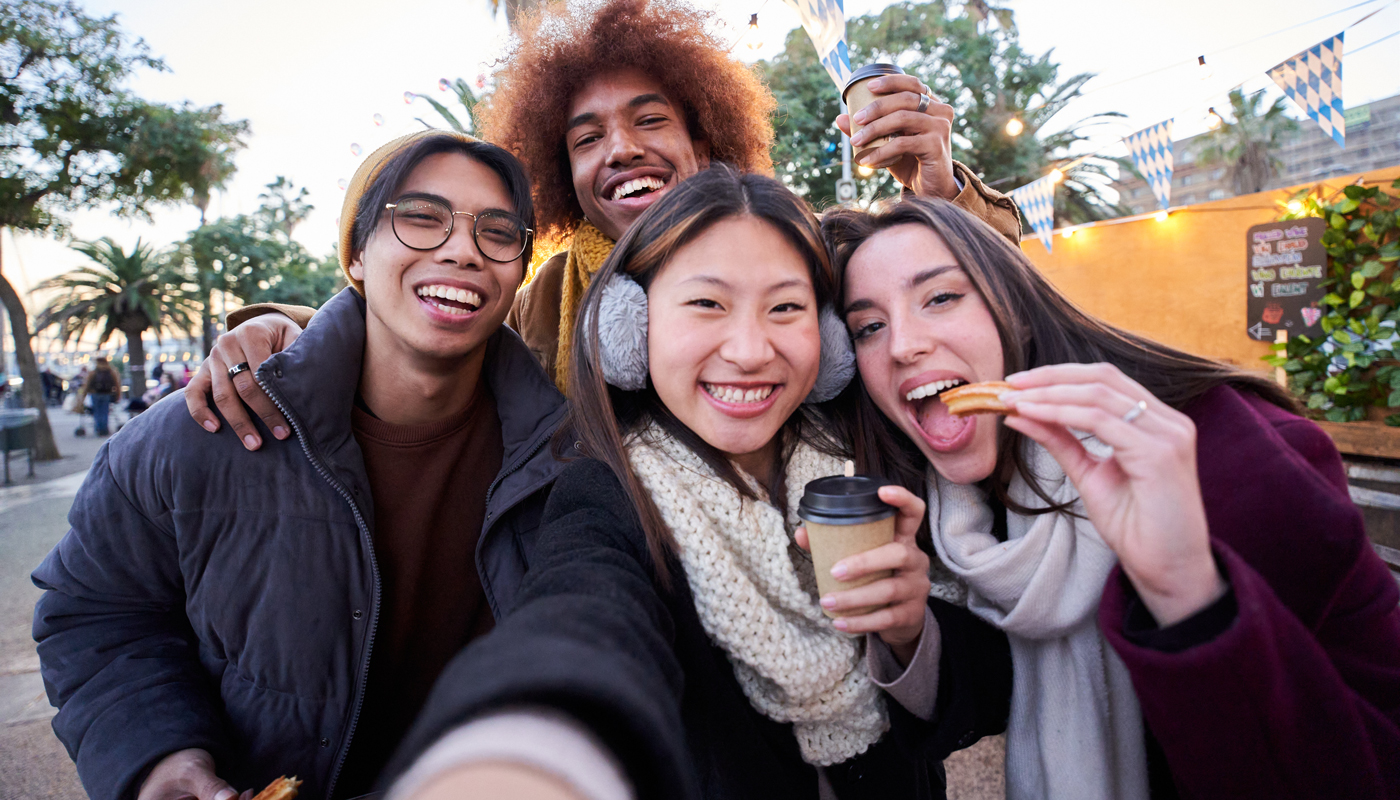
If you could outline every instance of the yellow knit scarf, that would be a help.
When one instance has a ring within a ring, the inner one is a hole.
[[[584,221],[575,232],[566,259],[562,285],[560,323],[555,371],[556,386],[567,396],[568,392],[570,356],[574,329],[578,308],[594,274],[598,271],[616,243],[588,221]]]

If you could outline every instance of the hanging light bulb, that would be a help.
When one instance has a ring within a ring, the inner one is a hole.
[[[873,175],[875,171],[874,168],[864,165],[859,165],[857,168],[857,173],[862,177],[868,178]]]
[[[1206,80],[1213,77],[1213,68],[1208,65],[1204,55],[1200,55],[1198,58],[1198,68],[1197,72],[1200,80]]]
[[[1165,210],[1160,210],[1154,215],[1154,219],[1158,222],[1165,222],[1169,217],[1169,212]]]
[[[1210,107],[1205,118],[1205,123],[1208,129],[1212,131],[1218,130],[1223,123],[1223,119],[1213,107]]]
[[[350,151],[353,156],[358,156],[361,154],[362,150],[361,146],[357,143],[352,143],[350,146]]]
[[[1062,238],[1067,239],[1071,238],[1074,235],[1075,231],[1074,229],[1064,229],[1062,232]]]
[[[1018,136],[1023,132],[1025,127],[1023,122],[1017,118],[1012,117],[1005,125],[1005,131],[1008,136],[1014,137]]]
[[[411,104],[417,96],[414,92],[409,91],[405,91],[403,96],[405,104]]]
[[[1061,183],[1065,177],[1063,172],[1057,168],[1052,170],[1049,174],[1052,183]]]
[[[447,79],[443,78],[438,81],[438,87],[440,91],[447,91],[450,87],[450,83]]]
[[[1287,208],[1290,213],[1300,213],[1303,208],[1303,204],[1297,200],[1293,200],[1287,203]]]
[[[382,126],[384,123],[384,118],[380,113],[375,113],[372,118],[375,126]]]
[[[764,45],[760,35],[758,23],[758,14],[753,12],[748,27],[747,36],[748,40],[747,47],[751,50],[758,50]]]

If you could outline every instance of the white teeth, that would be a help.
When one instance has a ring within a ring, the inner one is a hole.
[[[614,189],[611,199],[615,201],[644,189],[659,190],[665,186],[664,181],[655,177],[648,176],[625,182]]]
[[[935,395],[949,388],[966,383],[964,380],[956,378],[936,381],[917,387],[909,392],[906,396],[906,401],[911,401]]]
[[[466,289],[442,285],[428,285],[417,288],[417,293],[420,297],[429,298],[439,298],[479,308],[482,304],[482,297],[474,292]],[[443,304],[433,303],[436,307],[451,310],[449,311],[466,314],[468,310],[450,307]]]
[[[755,389],[742,389],[734,387],[705,383],[702,385],[708,393],[723,402],[737,404],[743,404],[760,402],[767,399],[772,393],[774,389],[772,385]]]

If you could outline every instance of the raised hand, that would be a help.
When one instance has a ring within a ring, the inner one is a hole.
[[[290,425],[255,380],[254,374],[260,364],[273,354],[286,349],[303,331],[290,318],[278,313],[268,313],[253,318],[218,337],[212,350],[186,388],[184,396],[190,415],[211,433],[220,429],[220,418],[209,408],[208,399],[212,393],[214,403],[248,450],[258,450],[263,439],[246,411],[245,405],[253,410],[277,439],[284,439],[292,433]],[[248,368],[230,377],[229,368],[246,363]]]
[[[1166,626],[1190,616],[1220,597],[1227,588],[1214,563],[1196,464],[1196,430],[1189,417],[1162,402],[1110,364],[1063,364],[1042,367],[1005,378],[1018,390],[1002,397],[1018,414],[1005,418],[1005,424],[1047,448],[1079,491],[1088,516],[1106,544],[1116,552],[1123,569],[1159,625]],[[1112,455],[1100,459],[1087,451],[1070,429],[1087,432],[1112,449]]]
[[[849,633],[876,633],[887,643],[900,663],[907,664],[917,649],[923,630],[925,610],[930,588],[928,555],[918,547],[915,538],[926,512],[926,502],[902,487],[886,486],[879,488],[879,498],[898,509],[894,541],[889,544],[847,557],[833,565],[831,572],[838,580],[855,580],[867,574],[893,570],[892,576],[852,589],[831,593],[821,598],[822,607],[832,611],[878,605],[877,610],[860,616],[838,618],[832,622],[834,626]],[[810,549],[805,528],[798,528],[794,537],[801,548]]]
[[[953,170],[951,147],[951,132],[954,115],[952,107],[933,97],[929,88],[912,75],[887,75],[871,80],[868,87],[878,98],[856,114],[855,123],[866,126],[850,141],[857,152],[865,143],[886,136],[893,136],[888,143],[865,155],[861,163],[872,168],[887,168],[902,185],[922,197],[952,199],[959,193]],[[852,122],[847,114],[837,116],[836,125],[849,135]]]

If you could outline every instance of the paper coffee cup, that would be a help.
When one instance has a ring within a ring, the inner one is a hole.
[[[805,523],[820,596],[865,585],[890,576],[893,571],[884,571],[848,581],[837,580],[830,573],[831,567],[846,557],[888,544],[894,540],[896,508],[879,499],[877,492],[886,483],[867,476],[833,476],[814,480],[806,484],[799,506],[799,515]],[[828,617],[857,616],[876,610],[880,605],[839,611],[824,610]]]
[[[843,89],[842,97],[851,118],[851,136],[857,134],[865,126],[855,124],[853,120],[856,113],[871,103],[876,97],[869,89],[869,82],[875,78],[885,75],[899,75],[906,74],[897,65],[885,63],[876,63],[864,66],[854,72]],[[859,151],[853,154],[853,158],[857,163],[866,154],[886,144],[890,137],[886,136],[873,140],[862,145]]]

